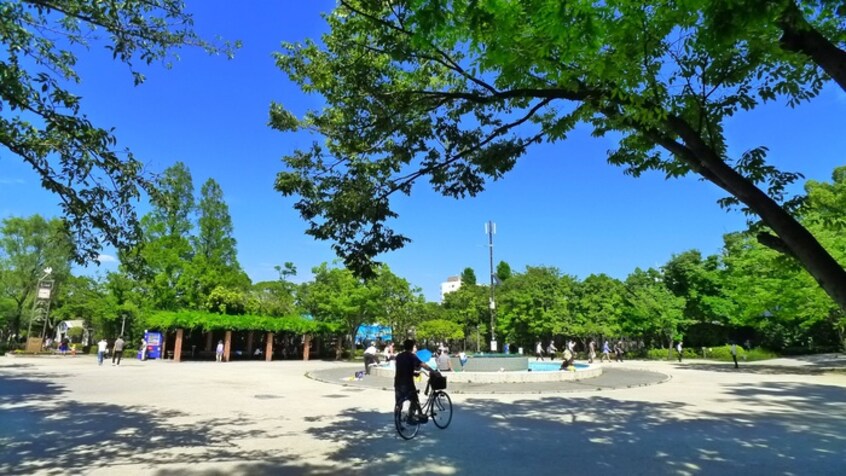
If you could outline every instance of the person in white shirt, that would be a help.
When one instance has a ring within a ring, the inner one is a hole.
[[[385,362],[389,362],[390,360],[394,359],[394,344],[391,342],[386,345],[383,351],[383,355]]]
[[[98,343],[98,365],[102,366],[108,346],[108,343],[104,337]]]
[[[364,356],[365,374],[368,375],[370,374],[370,366],[374,365],[379,363],[378,358],[378,351],[376,347],[374,342],[370,342],[370,346],[364,351]]]

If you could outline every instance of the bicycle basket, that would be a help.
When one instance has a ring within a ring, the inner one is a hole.
[[[442,375],[438,374],[436,375],[431,375],[429,381],[432,390],[441,390],[446,389],[447,385],[447,378]]]

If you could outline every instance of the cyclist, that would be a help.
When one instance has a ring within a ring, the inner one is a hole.
[[[418,370],[422,367],[432,372],[432,368],[420,360],[415,353],[416,347],[414,339],[406,339],[403,345],[404,351],[398,354],[395,359],[395,379],[394,383],[395,391],[395,399],[396,411],[400,410],[404,400],[409,400],[418,414],[420,413],[420,406],[417,391],[414,382],[414,372]]]

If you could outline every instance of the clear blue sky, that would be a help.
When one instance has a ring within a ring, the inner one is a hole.
[[[196,190],[210,176],[220,183],[231,211],[242,266],[254,281],[276,278],[273,266],[290,260],[298,266],[300,281],[309,280],[311,267],[335,258],[328,242],[318,242],[303,233],[306,225],[292,208],[293,200],[273,191],[274,176],[282,169],[281,156],[312,141],[306,136],[276,133],[266,126],[270,101],[279,101],[298,113],[320,106],[321,98],[303,95],[274,64],[271,55],[283,41],[301,41],[327,31],[319,13],[330,10],[335,2],[188,0],[200,34],[244,41],[233,61],[186,49],[171,71],[156,67],[144,70],[149,80],[135,88],[127,69],[100,49],[80,56],[79,68],[83,81],[78,90],[89,118],[101,127],[115,126],[120,146],[128,147],[154,171],[160,171],[177,161],[184,161],[192,172]],[[696,248],[707,254],[719,252],[723,234],[744,228],[745,218],[736,212],[728,213],[715,204],[725,193],[696,177],[667,181],[654,172],[634,180],[606,162],[606,151],[614,147],[612,141],[592,139],[584,127],[562,144],[535,146],[503,180],[492,184],[478,197],[461,201],[441,197],[420,184],[410,199],[402,198],[396,206],[401,215],[394,226],[414,240],[404,249],[381,257],[396,273],[422,289],[427,299],[438,300],[440,283],[469,265],[483,282],[488,272],[488,252],[484,224],[488,219],[497,222],[494,261],[506,260],[516,272],[528,265],[548,265],[582,278],[592,273],[604,273],[622,279],[636,267],[662,266],[673,254]],[[837,88],[828,88],[818,99],[795,110],[778,103],[736,117],[727,125],[732,154],[767,144],[771,162],[785,170],[798,171],[815,180],[829,180],[833,168],[844,163],[846,147],[846,96]],[[36,176],[22,161],[3,149],[0,153],[0,217],[58,214],[57,199],[41,189]],[[116,269],[116,263],[103,263],[101,270]]]

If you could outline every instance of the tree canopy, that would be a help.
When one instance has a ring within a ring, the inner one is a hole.
[[[135,243],[141,234],[134,207],[142,191],[156,193],[144,172],[143,164],[130,153],[117,147],[117,139],[110,127],[94,125],[86,116],[81,98],[72,91],[81,78],[75,69],[79,54],[89,54],[93,48],[102,48],[114,59],[126,64],[136,85],[145,81],[140,67],[160,62],[168,65],[177,58],[176,51],[185,46],[200,47],[211,53],[231,53],[235,45],[215,45],[199,37],[193,30],[193,20],[181,0],[5,0],[0,5],[0,44],[3,50],[0,68],[0,145],[29,164],[40,178],[43,187],[57,195],[75,245],[75,258],[79,263],[96,259],[104,241],[120,248]]]
[[[276,102],[271,107],[271,126],[282,131],[305,129],[318,133],[324,140],[286,156],[287,170],[278,174],[276,188],[284,194],[299,196],[296,206],[314,237],[333,240],[335,250],[348,266],[363,276],[369,273],[378,254],[402,247],[409,239],[388,225],[397,216],[389,201],[394,193],[411,194],[413,183],[426,178],[437,192],[453,197],[474,196],[484,189],[486,181],[503,178],[533,143],[563,141],[578,123],[587,123],[599,137],[613,131],[620,141],[607,160],[635,176],[654,169],[671,178],[695,173],[728,193],[722,206],[738,206],[761,219],[758,241],[796,259],[840,306],[846,310],[846,271],[791,214],[799,203],[786,194],[787,186],[802,175],[777,169],[766,162],[767,147],[748,143],[746,153],[731,154],[723,131],[727,118],[772,99],[786,100],[793,105],[815,98],[827,80],[830,69],[802,48],[780,48],[779,39],[811,32],[841,55],[846,28],[836,2],[815,1],[739,2],[644,2],[627,0],[576,2],[541,0],[492,2],[428,0],[373,1],[343,0],[326,18],[331,30],[321,40],[289,45],[276,56],[279,67],[306,92],[320,94],[326,106],[297,118]],[[753,23],[720,22],[733,14],[736,4]]]

